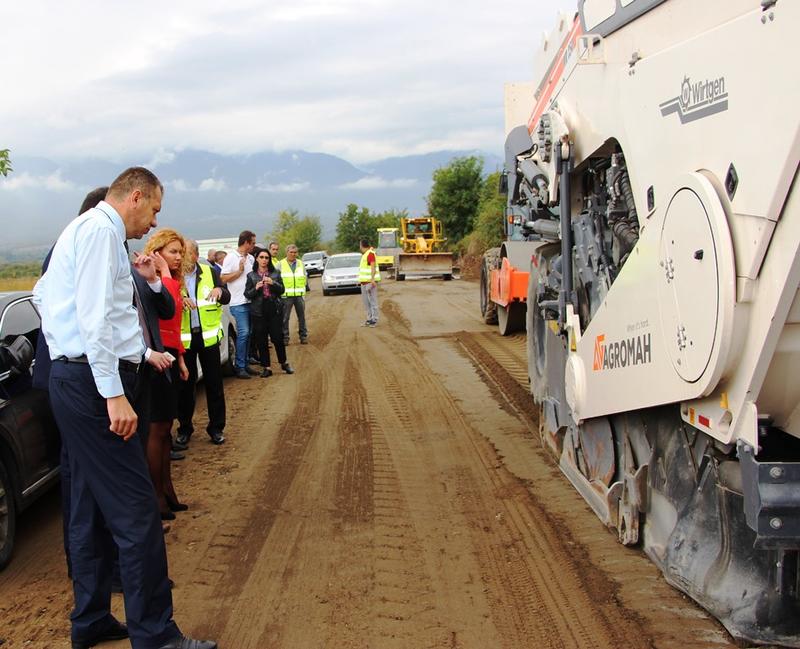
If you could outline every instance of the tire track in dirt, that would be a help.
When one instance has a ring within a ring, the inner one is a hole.
[[[506,402],[508,409],[527,425],[534,438],[536,465],[530,465],[530,472],[543,478],[535,482],[519,479],[519,487],[533,495],[531,507],[538,512],[533,521],[549,520],[544,530],[558,529],[561,542],[567,544],[577,555],[586,557],[585,568],[577,574],[584,588],[598,603],[598,610],[606,616],[612,626],[616,626],[619,615],[638,624],[653,647],[730,647],[731,640],[717,622],[666,584],[657,569],[638,550],[621,547],[587,508],[585,503],[560,472],[553,474],[554,458],[541,447],[538,437],[538,419],[533,401],[525,385],[507,367],[513,367],[515,354],[519,364],[520,351],[511,345],[501,356],[495,351],[504,341],[496,335],[459,332],[456,337],[462,351],[497,399]],[[538,530],[531,538],[542,539],[542,530]],[[526,521],[525,512],[520,511],[521,521]],[[588,518],[593,524],[587,527],[584,522]],[[699,643],[691,646],[689,638]]]
[[[230,606],[247,580],[260,556],[284,500],[293,483],[302,460],[318,426],[320,399],[302,399],[295,388],[295,405],[277,433],[273,448],[278,449],[256,483],[251,486],[236,507],[226,513],[225,519],[217,525],[216,531],[200,564],[204,578],[200,584],[205,592],[198,592],[201,598],[218,601],[218,605],[211,619],[206,619],[197,634],[218,638],[230,615]],[[316,366],[308,371],[310,376],[304,386],[318,394],[323,388],[322,372]]]
[[[381,623],[373,637],[376,647],[441,647],[447,636],[437,621],[435,591],[430,573],[426,568],[423,540],[415,527],[404,482],[408,480],[408,468],[414,466],[414,458],[396,457],[387,441],[387,426],[391,425],[391,435],[395,438],[412,436],[415,432],[412,411],[403,402],[404,392],[394,376],[384,371],[381,366],[378,377],[386,380],[382,385],[369,381],[372,392],[370,402],[372,411],[383,413],[379,420],[373,420],[373,451],[375,459],[375,482],[374,568],[375,580],[373,597],[376,617]],[[383,396],[390,401],[395,419],[389,416]],[[404,475],[401,479],[398,467],[403,466]]]
[[[374,512],[373,490],[374,468],[372,450],[372,431],[365,391],[359,379],[353,358],[349,356],[346,363],[344,374],[344,383],[347,388],[344,392],[341,407],[341,412],[337,426],[339,439],[339,461],[335,484],[335,501],[338,515],[346,522],[359,523],[371,522]]]
[[[425,402],[441,410],[448,422],[447,430],[467,432],[467,445],[478,451],[481,468],[472,465],[452,470],[450,477],[469,525],[475,550],[478,554],[482,580],[487,589],[496,627],[503,630],[503,645],[510,648],[524,646],[528,638],[537,637],[542,647],[594,647],[608,649],[619,646],[650,647],[635,616],[624,617],[614,610],[599,612],[571,556],[571,548],[559,539],[558,528],[545,518],[526,489],[498,462],[495,450],[461,415],[452,397],[439,382],[431,380],[429,371],[421,375],[421,387],[425,393]],[[408,330],[407,320],[391,314],[392,327]],[[595,576],[607,587],[613,585],[601,574]],[[386,392],[390,399],[394,392],[388,378]],[[463,453],[465,460],[474,455],[465,449]]]

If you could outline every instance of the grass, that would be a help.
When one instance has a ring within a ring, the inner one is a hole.
[[[27,291],[31,290],[38,279],[38,276],[27,276],[25,277],[0,278],[0,291]]]

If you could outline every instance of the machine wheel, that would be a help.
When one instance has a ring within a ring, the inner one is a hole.
[[[395,278],[397,282],[398,281],[404,281],[405,279],[405,275],[400,273],[397,273]]]
[[[502,336],[507,336],[517,331],[525,330],[526,304],[521,302],[512,302],[506,308],[500,305],[496,305],[499,331]]]
[[[493,248],[484,253],[480,277],[480,300],[481,314],[486,324],[497,324],[498,318],[497,305],[492,301],[490,296],[491,290],[490,273],[492,269],[498,268],[500,257],[500,248]]]
[[[0,459],[0,570],[7,565],[10,560],[13,549],[15,536],[16,514],[16,507],[9,475]]]

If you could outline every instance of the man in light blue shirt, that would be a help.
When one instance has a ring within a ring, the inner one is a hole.
[[[42,316],[42,327],[53,361],[49,385],[51,404],[66,447],[71,477],[69,535],[75,605],[72,615],[72,649],[83,649],[118,636],[120,624],[110,614],[111,570],[114,543],[118,548],[129,638],[134,649],[215,649],[216,643],[185,639],[172,619],[172,601],[167,572],[166,552],[158,507],[141,444],[127,443],[137,430],[137,417],[131,405],[145,346],[139,315],[134,307],[134,288],[124,240],[143,237],[156,224],[164,188],[153,173],[139,166],[124,171],[110,186],[105,201],[69,223],[55,245],[48,270],[34,288],[34,300]],[[142,259],[139,265],[153,264],[151,259]]]

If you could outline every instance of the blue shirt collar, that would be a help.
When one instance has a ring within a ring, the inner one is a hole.
[[[96,207],[96,208],[104,213],[109,219],[123,242],[126,241],[126,232],[124,223],[121,217],[114,207],[104,201],[100,201]]]

